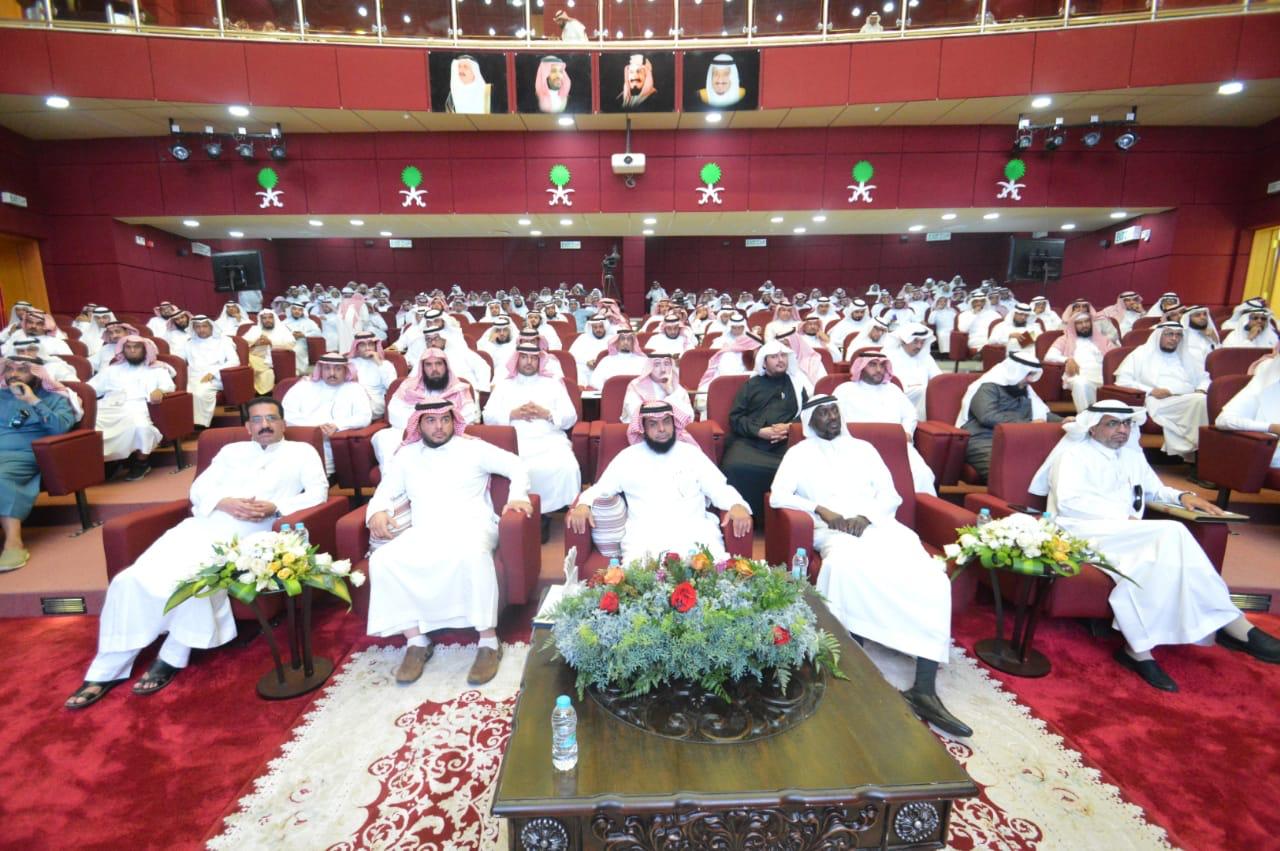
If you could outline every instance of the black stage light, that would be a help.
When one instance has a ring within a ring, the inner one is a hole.
[[[1033,142],[1033,136],[1029,133],[1022,133],[1020,132],[1017,137],[1013,146],[1014,152],[1020,152],[1028,150],[1031,146]]]
[[[1091,148],[1096,147],[1100,142],[1103,135],[1101,130],[1096,128],[1091,128],[1085,132],[1082,138],[1082,142],[1086,148]]]
[[[1121,151],[1129,151],[1137,144],[1140,138],[1137,133],[1132,130],[1126,130],[1116,138],[1114,145]]]
[[[204,145],[204,149],[207,155],[210,159],[219,159],[222,153],[222,143],[216,139],[208,139]]]
[[[287,155],[285,144],[282,140],[272,143],[267,149],[271,158],[275,160],[285,160]]]
[[[253,144],[247,140],[242,140],[236,144],[236,153],[243,158],[247,160],[254,160],[255,154]]]
[[[171,155],[177,160],[181,162],[187,161],[191,154],[190,149],[180,142],[176,142],[171,145],[170,150]]]
[[[1046,151],[1054,151],[1063,145],[1065,141],[1065,133],[1061,128],[1055,127],[1046,138],[1044,146]]]

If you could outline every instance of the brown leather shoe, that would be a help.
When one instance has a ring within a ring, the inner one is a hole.
[[[469,673],[468,678],[468,683],[474,686],[486,683],[493,679],[497,672],[502,653],[500,644],[497,649],[485,647],[480,647]]]
[[[411,645],[407,646],[405,655],[395,675],[397,683],[406,684],[413,683],[421,677],[425,665],[434,653],[434,643],[426,646],[419,646]]]

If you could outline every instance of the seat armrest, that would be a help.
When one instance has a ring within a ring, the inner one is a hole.
[[[93,429],[76,429],[62,434],[37,438],[32,443],[32,449],[41,473],[41,485],[43,490],[53,496],[63,495],[105,482],[103,434]]]
[[[361,506],[342,515],[335,524],[334,536],[335,542],[335,556],[340,559],[348,559],[354,564],[364,559],[369,551],[370,534],[366,524],[366,514],[367,506]]]
[[[273,529],[278,531],[283,523],[288,523],[294,526],[305,525],[311,543],[317,547],[317,552],[334,555],[336,551],[335,526],[349,508],[348,499],[344,496],[335,496],[318,505],[303,509],[281,517],[273,525]]]
[[[574,424],[569,434],[573,453],[579,466],[582,482],[593,481],[595,472],[595,454],[592,450],[593,443],[592,439],[593,431],[598,422],[579,421]],[[598,450],[599,438],[597,433],[593,444]]]
[[[799,510],[782,508],[776,509],[768,506],[766,494],[765,520],[766,542],[766,560],[772,564],[789,565],[792,556],[798,548],[803,547],[810,553],[814,552],[813,542],[814,530],[813,518],[807,513]],[[809,561],[812,574],[814,558]],[[814,580],[816,575],[810,575],[810,581]]]
[[[1138,389],[1114,384],[1104,384],[1097,389],[1097,400],[1118,400],[1132,407],[1141,408],[1145,406],[1146,393]]]
[[[136,561],[146,549],[162,535],[190,515],[191,502],[184,499],[152,505],[106,521],[102,527],[103,544],[106,561],[106,573],[109,580]]]
[[[1264,432],[1236,431],[1207,426],[1200,428],[1200,439],[1198,457],[1198,476],[1224,488],[1243,493],[1255,493],[1262,489],[1271,464],[1278,436]]]
[[[159,402],[148,402],[148,408],[151,420],[166,440],[178,440],[194,432],[194,411],[192,394],[184,390],[165,394]]]
[[[935,496],[923,493],[916,493],[916,514],[914,528],[922,541],[940,549],[945,545],[955,543],[957,539],[956,529],[962,526],[973,525],[976,521],[976,513]]]
[[[533,507],[531,516],[516,510],[504,511],[499,519],[498,538],[498,549],[504,571],[502,584],[505,605],[523,605],[533,599],[537,589],[541,565],[541,514],[540,497],[536,494],[529,494],[529,500]]]
[[[589,523],[585,531],[580,533],[574,532],[566,521],[564,536],[564,553],[568,553],[570,549],[576,547],[577,552],[576,561],[578,568],[579,579],[587,579],[589,575],[587,571],[587,564],[589,556],[594,552],[594,544],[591,535],[591,528]],[[577,505],[576,499],[573,506]]]
[[[941,421],[923,420],[917,424],[913,439],[913,444],[934,474],[938,486],[953,485],[959,481],[964,465],[967,446],[970,436],[965,430]]]
[[[246,365],[221,369],[220,374],[223,396],[225,404],[239,406],[255,397],[252,367]]]
[[[970,493],[965,495],[964,502],[965,509],[976,514],[984,508],[988,509],[992,518],[999,518],[1006,517],[1016,512],[1007,501],[987,493]]]

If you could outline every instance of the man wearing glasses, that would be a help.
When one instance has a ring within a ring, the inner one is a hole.
[[[100,700],[109,690],[128,678],[138,652],[164,633],[168,633],[155,662],[133,688],[135,695],[150,695],[163,688],[187,665],[191,648],[214,648],[236,637],[236,629],[226,592],[187,600],[166,614],[164,606],[179,581],[191,575],[217,542],[270,530],[278,517],[320,504],[327,498],[328,484],[321,458],[311,444],[284,440],[285,426],[281,404],[271,397],[259,397],[246,404],[248,440],[224,445],[204,472],[195,478],[190,493],[192,515],[161,536],[134,563],[111,580],[101,614],[98,650],[79,689],[65,702],[68,709],[82,709]]]
[[[1115,625],[1124,636],[1126,646],[1116,651],[1115,660],[1157,689],[1178,691],[1177,685],[1153,658],[1151,650],[1160,645],[1198,643],[1216,636],[1217,643],[1270,663],[1280,663],[1280,641],[1251,624],[1230,599],[1228,587],[1184,525],[1178,521],[1142,519],[1146,503],[1165,503],[1216,516],[1225,512],[1193,493],[1165,486],[1147,462],[1138,444],[1138,434],[1147,412],[1110,400],[1096,402],[1064,427],[1065,435],[1034,477],[1029,491],[1047,496],[1047,506],[1059,524],[1073,534],[1091,540],[1119,571],[1134,581],[1119,580],[1109,598]]]

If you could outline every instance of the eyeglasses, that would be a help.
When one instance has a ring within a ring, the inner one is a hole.
[[[277,415],[258,415],[249,417],[249,422],[255,424],[261,424],[266,423],[275,424],[281,422],[282,418]]]
[[[1144,503],[1144,493],[1141,485],[1134,484],[1133,489],[1133,511],[1138,514],[1142,511]]]

